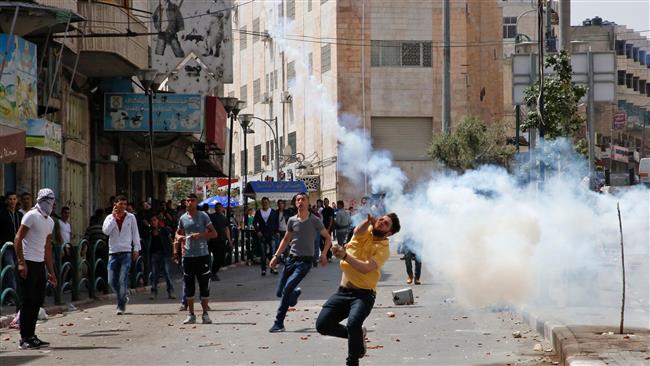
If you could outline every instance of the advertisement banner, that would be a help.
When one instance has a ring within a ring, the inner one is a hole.
[[[27,123],[28,124],[26,142],[27,147],[35,148],[40,150],[54,152],[62,155],[62,130],[59,124],[42,119],[29,119]]]
[[[201,133],[203,128],[203,96],[196,94],[166,94],[154,94],[153,103],[153,127],[155,132],[188,133]],[[128,93],[106,93],[104,97],[104,131],[148,132],[149,111],[148,96],[144,94]]]
[[[25,150],[26,136],[25,131],[0,125],[0,163],[4,164],[23,161],[25,157]]]
[[[23,129],[27,128],[28,119],[37,117],[37,46],[16,35],[10,38],[5,34],[0,34],[0,64],[4,64],[4,69],[0,81],[0,124]]]
[[[233,82],[232,59],[232,24],[231,17],[233,5],[232,0],[192,1],[185,0],[150,0],[152,16],[152,32],[158,33],[151,40],[151,53],[152,67],[169,77],[168,85],[175,91],[184,93],[211,92],[217,85]]]
[[[627,121],[627,113],[623,111],[620,111],[614,114],[613,123],[613,129],[623,129],[626,127]]]

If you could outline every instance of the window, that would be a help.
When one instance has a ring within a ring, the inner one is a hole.
[[[239,39],[240,37],[240,51],[242,51],[246,49],[247,47],[247,41],[246,26],[243,26],[240,30]]]
[[[253,41],[254,43],[259,41],[260,39],[260,20],[259,18],[255,18],[253,21],[253,30],[252,28],[253,36]]]
[[[307,3],[307,10],[308,12],[312,11],[312,0],[308,0]]]
[[[427,41],[423,42],[415,41],[381,41],[377,40],[371,42],[371,65],[377,67],[381,66],[388,67],[432,67],[432,43]]]
[[[267,165],[274,161],[274,144],[273,140],[271,140],[266,142],[266,157],[267,155],[266,165]]]
[[[255,145],[254,150],[254,173],[257,173],[262,171],[261,164],[261,145]]]
[[[242,85],[240,88],[240,95],[239,99],[242,101],[247,102],[248,99],[247,94],[247,85]],[[247,103],[246,102],[242,108],[246,108]]]
[[[628,88],[632,88],[633,74],[631,73],[626,73],[626,87]]]
[[[274,70],[273,74],[273,88],[274,90],[278,88],[278,70]]]
[[[288,144],[291,148],[292,153],[295,154],[297,150],[296,149],[296,132],[292,132],[288,134]]]
[[[641,78],[638,82],[639,93],[643,95],[646,94],[647,84],[646,80],[642,79]]]
[[[616,46],[616,54],[622,56],[626,55],[625,54],[625,40],[616,40],[615,44]]]
[[[295,0],[286,0],[287,2],[286,8],[287,7],[286,11],[286,15],[288,19],[293,20],[295,19]]]
[[[638,85],[639,77],[635,76],[634,76],[632,80],[632,87],[634,91],[638,91]]]
[[[270,92],[270,82],[271,76],[270,78],[270,73],[267,73],[265,76],[265,91],[268,95]]]
[[[278,5],[278,15],[280,21],[280,18],[284,17],[284,2],[285,1],[281,0]]]
[[[321,73],[324,73],[331,70],[331,46],[332,45],[328,44],[326,45],[321,47]]]
[[[296,62],[292,61],[287,64],[287,82],[290,83],[294,81],[296,77],[295,64],[295,63]]]
[[[618,75],[618,85],[625,85],[626,73],[626,71],[624,70],[618,70],[617,77]]]
[[[254,80],[253,90],[254,96],[253,101],[254,99],[254,103],[260,103],[261,99],[261,82],[259,78]]]
[[[242,150],[241,153],[240,168],[240,172],[241,176],[243,176],[247,175],[246,168],[246,164],[247,159],[246,150]]]
[[[311,76],[313,75],[313,54],[311,51],[308,55],[308,75]]]
[[[71,93],[67,102],[67,112],[66,130],[65,132],[67,136],[79,139],[85,136],[84,129],[86,117],[86,100]]]
[[[503,20],[503,38],[506,39],[515,38],[515,37],[517,33],[517,17],[504,17]]]

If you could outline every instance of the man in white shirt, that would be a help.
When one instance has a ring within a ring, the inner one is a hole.
[[[59,221],[60,229],[62,240],[62,244],[70,243],[71,238],[71,234],[70,213],[70,207],[64,206],[61,210],[61,218]]]
[[[52,211],[55,199],[54,193],[51,189],[45,188],[39,191],[36,205],[25,214],[15,238],[14,244],[18,261],[19,285],[21,289],[20,322],[20,329],[21,339],[19,345],[21,349],[36,349],[49,346],[49,342],[42,341],[35,334],[36,323],[39,311],[44,301],[46,281],[46,271],[44,261],[47,266],[47,281],[55,288],[57,284],[54,270],[51,241],[54,222],[50,215]]]
[[[120,195],[115,198],[112,214],[107,216],[104,221],[102,229],[104,234],[109,237],[109,252],[108,275],[110,284],[117,296],[117,308],[116,315],[122,315],[125,311],[125,307],[128,300],[127,296],[129,271],[132,261],[136,261],[139,255],[141,248],[140,238],[135,215],[126,211],[127,203],[126,196]]]

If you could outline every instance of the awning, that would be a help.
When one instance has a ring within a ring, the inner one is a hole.
[[[0,30],[5,33],[10,33],[15,9],[19,5],[19,21],[16,22],[13,34],[20,36],[31,36],[42,35],[50,33],[57,33],[66,31],[66,24],[84,21],[85,19],[73,11],[69,9],[55,7],[22,1],[4,1],[0,3]],[[70,26],[68,30],[74,27]]]
[[[9,163],[23,161],[25,156],[26,133],[22,130],[0,125],[0,163],[4,164]]]
[[[209,207],[215,207],[216,204],[219,203],[224,207],[227,207],[228,201],[227,203],[228,197],[226,196],[214,196],[206,199],[202,201],[197,205],[201,208],[204,204],[208,204]],[[231,207],[238,207],[240,204],[238,199],[234,198],[231,197],[230,204]]]
[[[303,181],[280,181],[274,182],[260,181],[248,182],[244,191],[244,196],[259,199],[266,197],[272,200],[276,200],[281,199],[288,200],[292,199],[295,194],[302,192],[307,192],[307,187]]]

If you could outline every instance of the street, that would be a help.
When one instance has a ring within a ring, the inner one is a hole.
[[[178,311],[178,300],[148,300],[148,293],[139,293],[131,297],[125,316],[115,316],[115,304],[106,302],[75,312],[51,316],[47,322],[39,323],[37,330],[39,337],[52,343],[49,349],[18,351],[19,333],[15,330],[1,329],[0,363],[4,366],[17,365],[164,364],[169,365],[191,364],[336,365],[345,364],[347,345],[345,340],[322,336],[315,331],[314,324],[323,303],[338,285],[340,273],[337,263],[311,270],[301,285],[303,292],[297,307],[289,313],[285,324],[287,332],[268,334],[279,301],[274,296],[277,276],[260,277],[259,267],[232,267],[220,273],[221,281],[211,284],[211,317],[214,324],[181,325],[187,313]],[[542,343],[542,337],[522,323],[516,313],[464,308],[454,300],[450,286],[440,278],[425,271],[422,277],[422,285],[412,286],[417,303],[409,306],[394,306],[390,291],[406,287],[404,264],[394,252],[385,266],[374,309],[364,324],[368,330],[368,355],[361,360],[364,365],[552,365],[550,346]],[[513,338],[513,331],[520,331],[522,338]],[[179,289],[178,279],[174,284]]]

